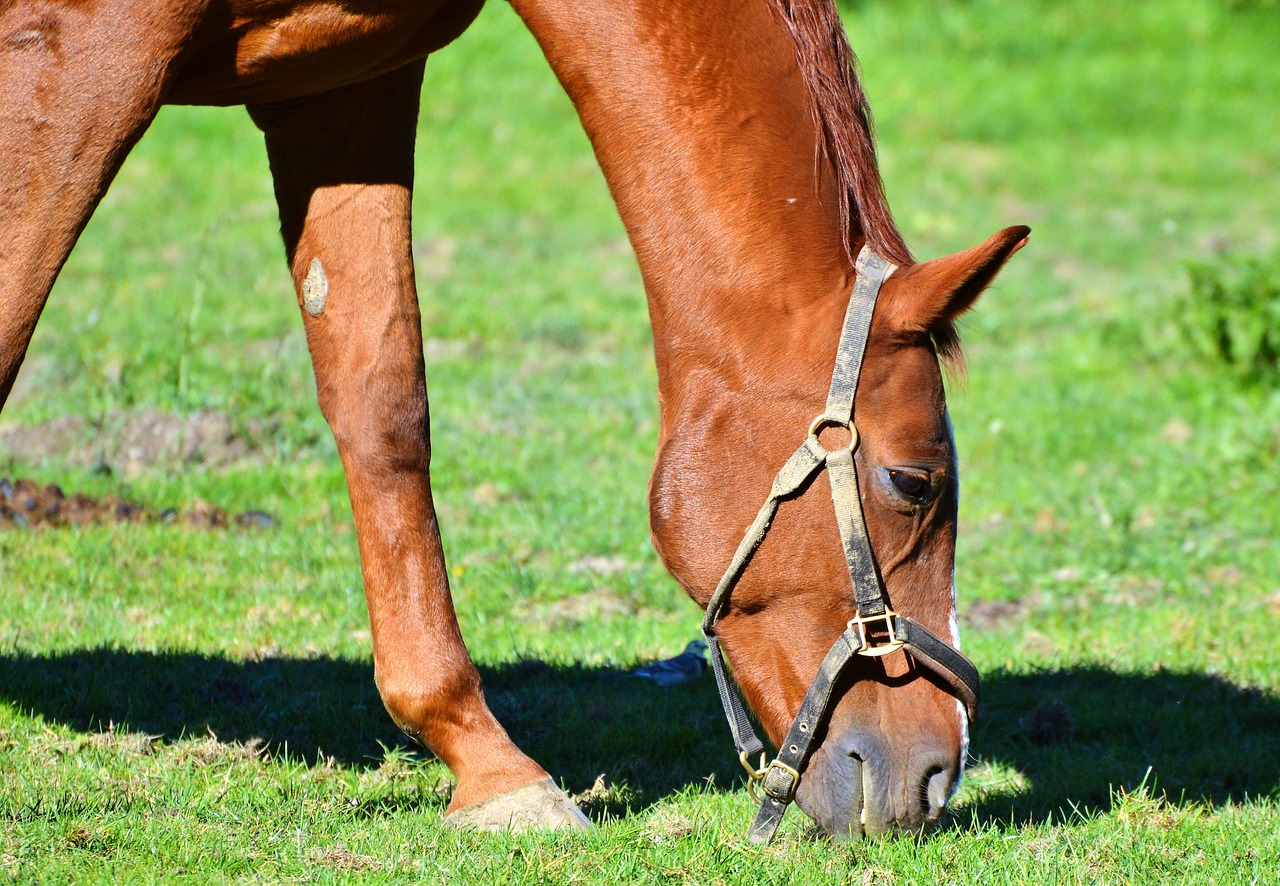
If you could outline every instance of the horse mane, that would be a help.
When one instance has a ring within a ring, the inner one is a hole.
[[[843,241],[851,263],[861,238],[882,256],[902,267],[915,263],[888,206],[876,153],[872,113],[857,73],[857,60],[840,19],[835,0],[768,0],[789,30],[796,47],[798,66],[812,99],[811,112],[817,132],[823,134],[818,147],[821,157],[830,161],[836,176]],[[954,325],[946,322],[930,332],[937,353],[949,370],[963,371],[963,356],[959,335]]]
[[[834,0],[769,0],[789,30],[795,44],[800,71],[812,99],[811,111],[816,129],[823,135],[818,149],[832,165],[837,177],[840,215],[847,252],[853,257],[856,240],[864,236],[868,245],[897,265],[909,264],[913,260],[888,208],[877,160],[871,111],[856,71],[856,58],[842,25]]]

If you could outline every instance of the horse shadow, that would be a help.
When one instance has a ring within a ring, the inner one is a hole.
[[[431,758],[394,727],[375,689],[371,662],[331,657],[275,657],[249,661],[190,652],[132,650],[115,647],[42,654],[0,654],[0,701],[83,733],[128,730],[166,742],[215,736],[220,742],[254,743],[264,758],[366,769],[381,767],[390,747]],[[734,784],[741,770],[731,750],[712,679],[665,689],[630,675],[627,669],[521,660],[480,668],[488,702],[514,741],[572,791],[584,791],[603,774],[607,784],[626,786],[622,800],[594,804],[616,813],[645,806],[686,786],[714,787]]]
[[[1173,803],[1220,803],[1280,793],[1280,698],[1206,674],[1174,671],[1124,673],[1094,666],[1013,674],[998,671],[984,679],[982,716],[972,735],[972,752],[987,765],[974,773],[980,787],[952,826],[1052,820],[1109,809],[1117,793],[1153,785]],[[361,768],[378,768],[390,746],[407,745],[382,708],[368,662],[322,656],[244,661],[194,653],[101,648],[45,654],[0,653],[0,700],[86,734],[112,728],[153,735],[165,743],[214,733],[222,742],[264,740],[265,756]],[[584,790],[603,774],[609,783],[627,786],[627,796],[613,812],[638,811],[685,787],[710,790],[739,786],[742,777],[710,678],[668,689],[628,676],[626,670],[524,660],[481,669],[490,704],[515,741],[574,791]]]
[[[1019,673],[997,672],[984,679],[984,706],[973,736],[973,754],[996,771],[1010,766],[1017,774],[975,801],[956,816],[956,824],[1013,824],[1058,821],[1074,816],[1089,816],[1111,809],[1121,795],[1142,791],[1176,805],[1218,805],[1280,795],[1280,698],[1254,688],[1240,687],[1216,675],[1189,671],[1124,672],[1093,666]]]

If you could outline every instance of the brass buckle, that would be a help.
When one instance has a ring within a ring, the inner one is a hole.
[[[748,791],[753,800],[758,803],[762,803],[763,799],[757,791],[757,786],[763,783],[770,770],[776,768],[791,776],[791,788],[783,798],[775,796],[764,789],[764,793],[776,801],[785,805],[793,801],[800,779],[800,773],[794,768],[776,759],[765,765],[765,755],[761,753],[760,762],[761,768],[757,769],[748,761],[746,753],[742,752],[739,756],[740,762],[748,773]]]
[[[847,628],[852,628],[856,625],[861,646],[857,654],[870,657],[881,657],[889,654],[905,645],[904,641],[897,636],[893,621],[897,613],[887,608],[882,614],[864,617],[859,614],[848,622]],[[887,638],[878,645],[873,645],[873,640],[869,639],[866,625],[884,621]]]
[[[764,771],[761,779],[762,789],[772,799],[785,806],[793,801],[800,781],[800,774],[797,770],[775,758]],[[767,783],[768,772],[775,768],[781,770],[791,777],[790,787],[785,795],[780,797],[773,794],[768,790]]]

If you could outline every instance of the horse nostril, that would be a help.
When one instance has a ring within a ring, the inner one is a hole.
[[[926,811],[927,818],[932,821],[941,815],[952,795],[956,782],[954,770],[949,767],[936,765],[931,767],[926,771],[921,785],[922,803]]]

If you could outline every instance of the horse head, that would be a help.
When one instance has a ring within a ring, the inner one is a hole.
[[[972,250],[899,269],[885,284],[873,322],[854,411],[859,440],[856,454],[862,510],[886,597],[893,609],[919,621],[955,649],[961,648],[955,598],[954,565],[959,484],[957,462],[937,351],[955,357],[954,320],[971,306],[1010,255],[1026,242],[1028,228],[1016,227],[1002,231]],[[856,658],[842,687],[843,695],[832,710],[825,737],[810,758],[796,802],[830,833],[837,835],[902,831],[920,833],[939,818],[959,783],[968,748],[968,712],[949,684],[906,650],[883,656]],[[818,635],[809,650],[822,649],[822,638],[844,625],[851,591],[839,565],[824,555],[819,583],[840,605],[824,607],[809,629]],[[785,594],[767,594],[760,612],[776,607],[785,621]],[[773,722],[768,731],[775,736],[789,724]],[[787,693],[792,698],[803,687],[791,686]],[[804,585],[803,574],[788,578]],[[742,662],[739,675],[753,666]]]
[[[711,413],[671,429],[661,447],[651,493],[655,545],[694,599],[717,610],[715,628],[739,685],[775,745],[782,746],[827,655],[860,611],[832,500],[830,471],[814,470],[785,491],[763,537],[720,604],[714,592],[744,530],[767,485],[821,406],[822,383],[843,356],[822,333],[793,362],[809,368],[808,394],[765,402],[758,394],[749,410],[728,384]],[[953,578],[958,498],[957,464],[939,357],[958,357],[954,320],[971,306],[1008,258],[1025,242],[1030,229],[1015,226],[962,253],[897,269],[882,285],[866,338],[853,412],[854,436],[846,428],[813,426],[818,453],[853,448],[858,500],[874,562],[874,582],[888,606],[954,650],[960,649]],[[837,677],[830,706],[813,725],[814,749],[797,760],[796,802],[828,831],[838,836],[924,830],[940,816],[958,783],[967,749],[969,713],[947,671],[909,647],[886,655],[852,655]]]

